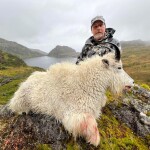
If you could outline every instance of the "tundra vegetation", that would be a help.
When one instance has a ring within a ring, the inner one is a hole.
[[[123,64],[124,68],[124,69],[135,81],[137,83],[144,86],[145,87],[150,90],[149,85],[150,87],[150,46],[138,46],[140,47],[134,46],[130,46],[132,47],[125,47],[123,48],[122,59]]]
[[[149,148],[146,141],[143,139],[134,134],[131,129],[130,129],[124,124],[118,121],[113,115],[107,106],[103,109],[103,113],[100,120],[96,120],[98,121],[98,126],[101,137],[100,148],[101,149],[107,150],[112,149],[127,149],[132,150],[130,149],[148,150]],[[13,59],[14,61],[17,57],[11,58],[12,56],[2,52],[0,52],[0,61],[2,60],[0,72],[0,104],[6,104],[8,101],[12,96],[17,89],[20,83],[26,79],[30,74],[36,70],[43,70],[39,68],[28,67],[23,62],[19,65],[18,65],[21,61],[17,59],[15,65],[11,65],[14,63],[6,64],[7,61],[7,63]],[[136,83],[140,84],[149,89],[150,81],[149,83],[148,76],[150,68],[149,62],[150,64],[149,51],[145,50],[145,54],[144,52],[139,50],[139,55],[138,52],[136,57],[136,53],[137,49],[132,52],[131,51],[127,49],[128,53],[124,52],[123,54],[122,61],[123,59],[124,68],[132,78],[136,79]],[[71,139],[67,144],[67,149],[69,150],[88,149],[87,145],[81,144],[81,145],[77,142],[75,142]],[[47,144],[42,144],[38,143],[40,144],[36,144],[36,149],[43,150],[49,150],[51,146]],[[9,121],[10,120],[2,120],[4,121],[0,121],[1,129],[0,128],[1,132],[2,130],[6,125],[6,128]],[[108,91],[107,93],[107,97],[108,97],[110,101],[116,100]],[[137,63],[138,64],[135,68],[133,65]],[[134,56],[134,59],[129,60],[129,58],[133,58]],[[141,63],[139,65],[139,59]],[[144,70],[142,66],[146,66],[144,68]],[[139,74],[136,76],[137,72]],[[7,59],[10,58],[12,59]],[[140,67],[140,72],[139,70]]]

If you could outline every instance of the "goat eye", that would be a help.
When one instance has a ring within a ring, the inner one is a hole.
[[[120,67],[118,67],[118,69],[123,69]]]

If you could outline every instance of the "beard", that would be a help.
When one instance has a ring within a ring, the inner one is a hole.
[[[98,33],[94,35],[94,39],[97,40],[101,40],[103,38],[105,34],[101,33]]]

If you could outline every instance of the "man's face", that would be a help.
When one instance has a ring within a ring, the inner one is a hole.
[[[101,40],[105,35],[105,31],[106,27],[104,23],[101,21],[98,21],[94,22],[94,24],[92,26],[91,30],[95,40]]]

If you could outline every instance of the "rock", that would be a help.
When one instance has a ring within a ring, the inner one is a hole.
[[[140,120],[146,125],[150,125],[150,117],[149,117],[145,114],[142,112],[140,114]]]
[[[138,135],[142,137],[145,137],[149,135],[150,133],[150,116],[146,115],[150,112],[150,92],[141,87],[136,85],[136,87],[132,90],[132,94],[124,98],[121,103],[115,103],[117,102],[110,103],[108,107],[109,107],[116,118],[120,121],[124,123],[129,127]]]
[[[75,57],[75,58],[79,55],[75,50],[70,47],[66,46],[61,46],[57,45],[56,47],[49,52],[48,56],[60,58],[65,57]]]
[[[31,149],[36,147],[37,143],[50,144],[51,146],[54,150],[62,149],[66,148],[64,147],[65,141],[67,141],[70,137],[70,136],[64,129],[60,122],[59,122],[53,117],[45,115],[39,114],[35,114],[31,112],[27,115],[25,113],[21,114],[23,115],[15,116],[9,120],[9,123],[5,129],[3,133],[1,133],[0,143],[0,147],[7,150],[11,150],[14,148],[23,149]]]
[[[110,106],[109,107],[114,115],[119,121],[124,123],[130,128],[134,131],[133,132],[142,137],[145,137],[150,134],[150,126],[147,125],[142,122],[141,121],[140,117],[140,113],[135,110],[132,106],[122,105],[120,108],[120,105],[116,105],[112,103],[108,105]]]
[[[142,101],[144,101],[148,103],[149,105],[150,103],[150,91],[147,91],[147,90],[143,88],[138,85],[135,85],[135,86],[132,91],[133,95],[140,99]]]
[[[11,77],[0,77],[1,82],[0,80],[0,86],[2,86],[12,81],[14,79]]]
[[[6,105],[0,105],[0,119],[10,118],[16,115],[14,114],[16,113],[13,113],[10,109],[9,110],[7,105]]]
[[[22,115],[14,116],[14,115],[6,119],[3,124],[4,128],[0,129],[0,147],[4,150],[16,150],[14,149],[23,150],[37,150],[38,143],[39,144],[48,144],[51,148],[53,150],[67,150],[67,145],[69,141],[74,141],[74,139],[64,128],[62,124],[53,117],[51,116],[40,114],[35,114],[31,112],[30,113],[26,115],[24,112]],[[92,145],[88,144],[82,137],[76,139],[76,141],[80,150],[85,150],[83,149],[90,150],[94,150],[92,149],[98,150],[98,146],[97,148]]]

